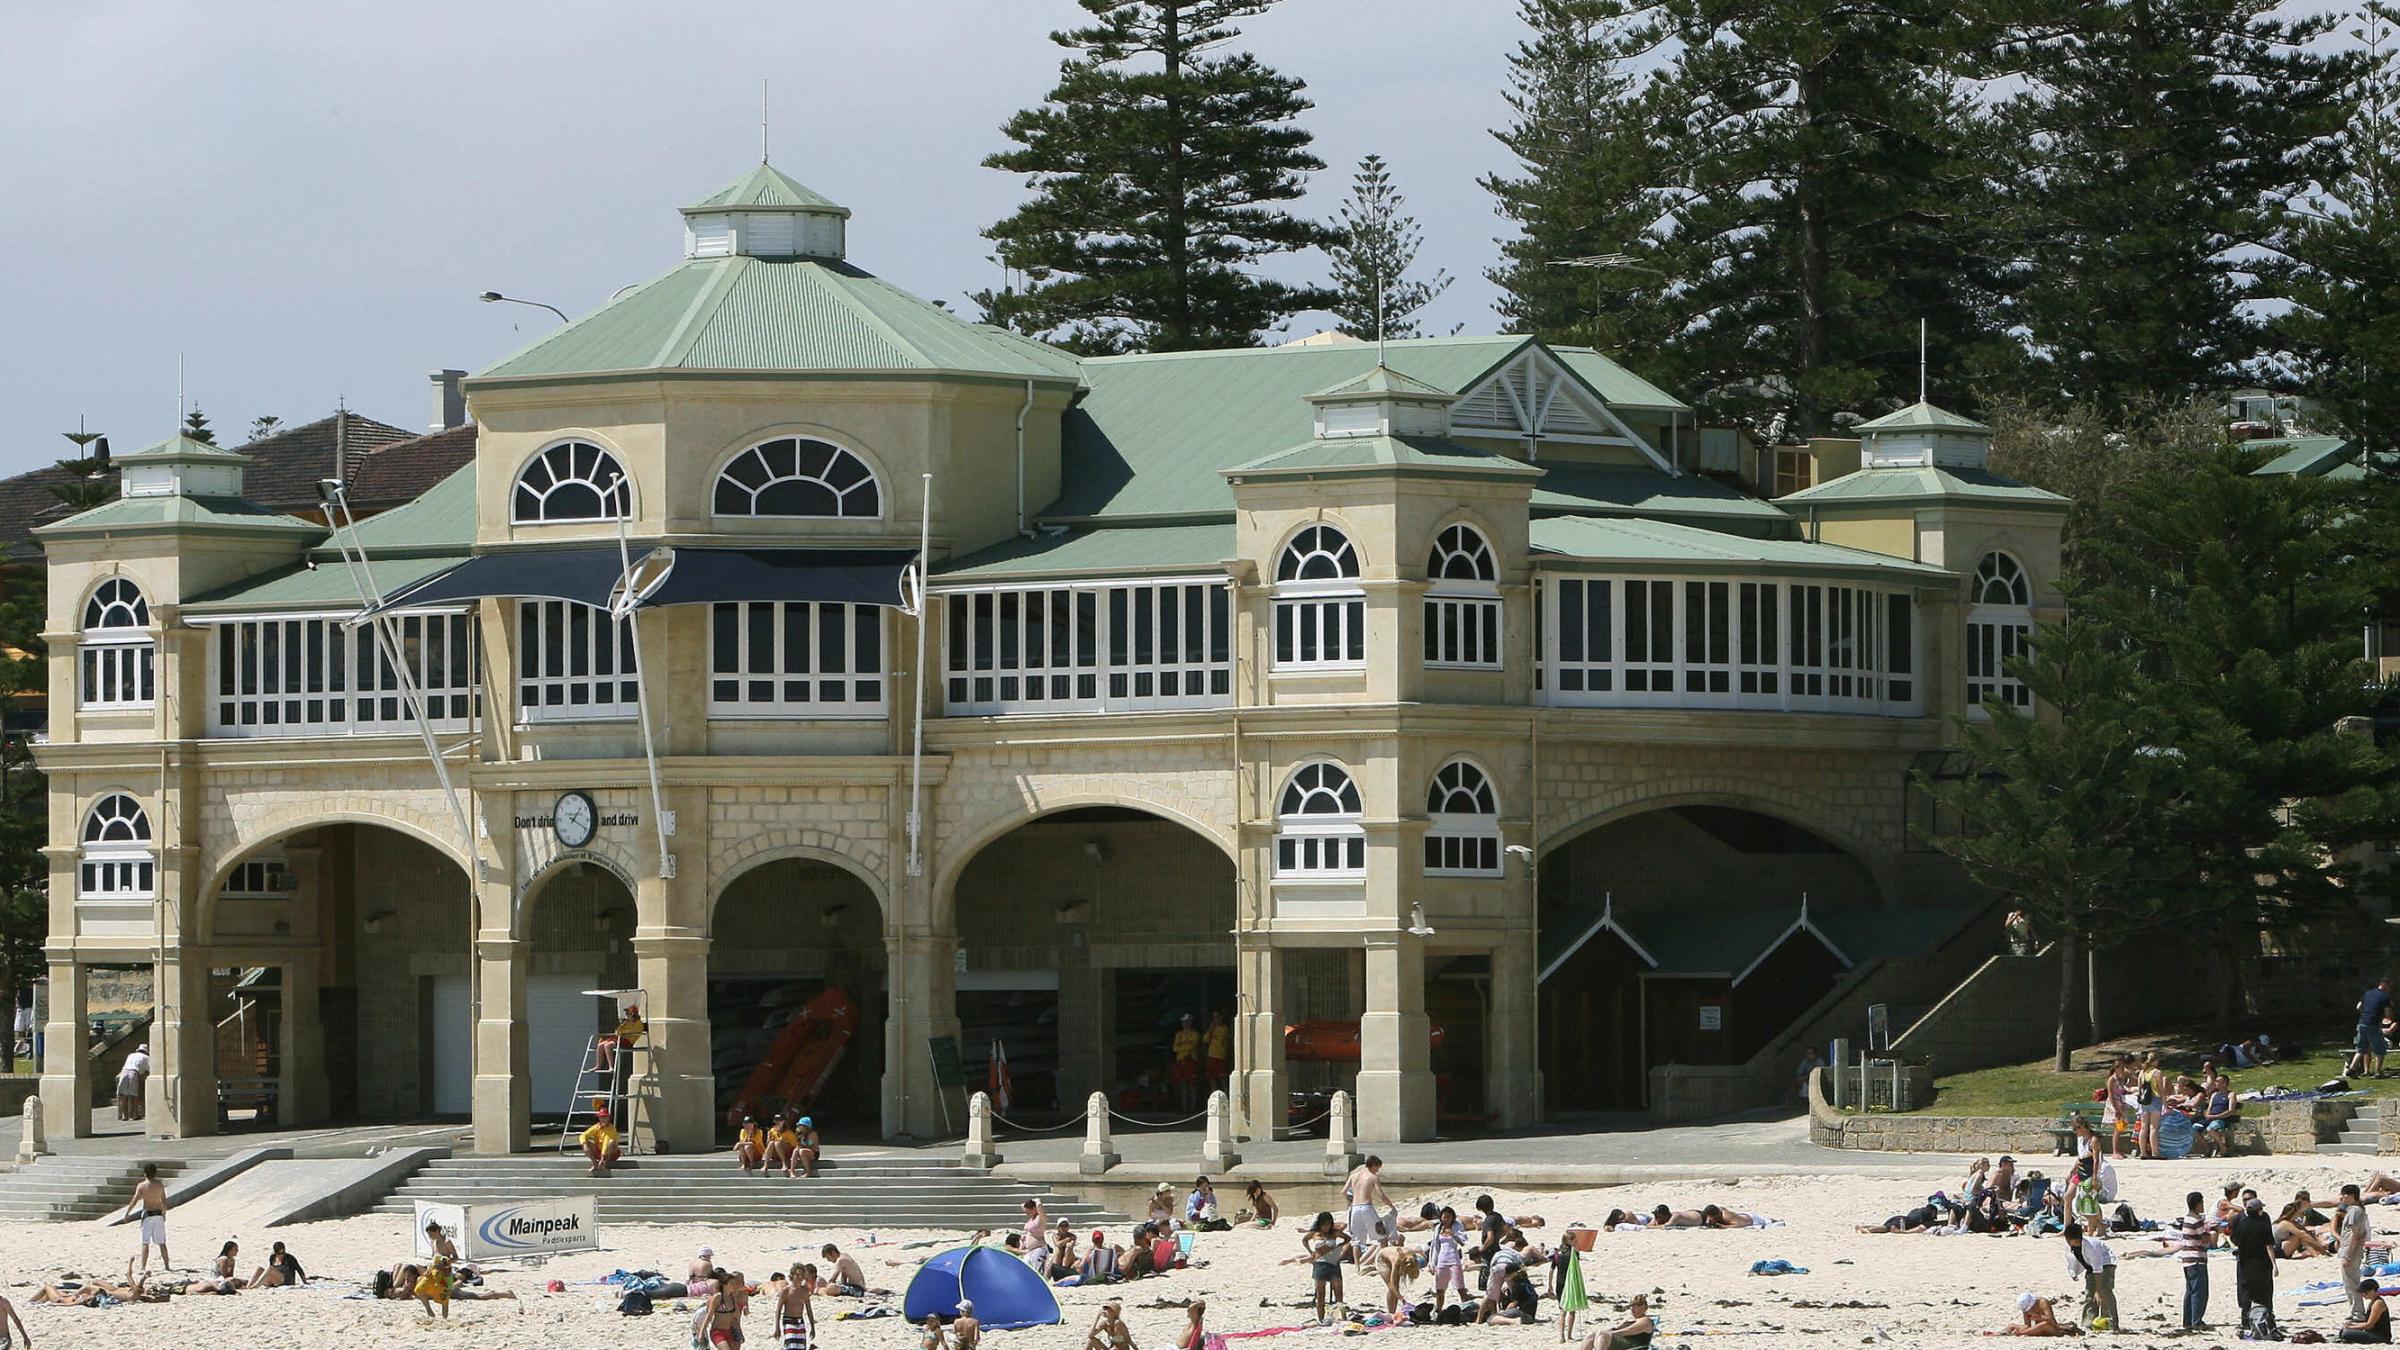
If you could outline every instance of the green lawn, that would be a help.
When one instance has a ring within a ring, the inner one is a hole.
[[[2171,1073],[2194,1073],[2203,1059],[2213,1056],[2215,1041],[2197,1036],[2168,1033],[2143,1037],[2127,1037],[2077,1051],[2072,1057],[2074,1069],[2065,1074],[2052,1072],[2050,1059],[1947,1076],[1937,1075],[1935,1102],[1918,1114],[1954,1116],[1997,1116],[2054,1117],[2062,1102],[2087,1096],[2103,1083],[2109,1063],[2117,1053],[2159,1049]],[[2263,1068],[2229,1072],[2237,1092],[2277,1085],[2295,1089],[2313,1088],[2340,1075],[2349,1035],[2348,1030],[2320,1032],[2300,1039],[2303,1054]],[[2400,1096],[2400,1076],[2381,1081],[2366,1080],[2356,1084],[2380,1096]],[[2390,1071],[2400,1075],[2400,1055],[2394,1055]]]

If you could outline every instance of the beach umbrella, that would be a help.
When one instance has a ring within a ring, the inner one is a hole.
[[[1584,1284],[1580,1263],[1580,1251],[1570,1247],[1566,1268],[1560,1284],[1557,1306],[1562,1313],[1581,1313],[1591,1305]]]
[[[1061,1323],[1063,1318],[1051,1287],[1026,1263],[1005,1249],[979,1245],[943,1251],[925,1262],[911,1280],[904,1298],[904,1315],[911,1324],[920,1324],[927,1315],[956,1318],[961,1299],[973,1301],[975,1318],[987,1329],[1006,1330]]]

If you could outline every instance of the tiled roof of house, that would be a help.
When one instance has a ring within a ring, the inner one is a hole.
[[[349,497],[354,510],[382,510],[413,501],[472,461],[475,453],[477,429],[472,423],[385,445],[352,464],[349,480]]]
[[[349,472],[375,449],[411,439],[414,433],[346,410],[302,425],[290,427],[239,447],[251,460],[244,473],[244,495],[253,502],[283,510],[310,510],[319,505],[319,482],[333,475],[337,437]]]

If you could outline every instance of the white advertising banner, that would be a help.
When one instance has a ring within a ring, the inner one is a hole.
[[[416,1254],[421,1258],[431,1258],[428,1223],[439,1223],[465,1261],[478,1261],[597,1249],[596,1202],[592,1196],[466,1206],[415,1201]]]

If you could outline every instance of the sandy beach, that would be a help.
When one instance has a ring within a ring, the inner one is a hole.
[[[935,1233],[893,1232],[866,1248],[863,1234],[748,1227],[625,1227],[602,1230],[603,1250],[495,1270],[490,1287],[517,1291],[521,1301],[457,1304],[447,1326],[428,1322],[413,1303],[348,1298],[375,1269],[408,1253],[408,1222],[396,1216],[365,1216],[271,1229],[244,1228],[240,1203],[202,1199],[176,1213],[172,1232],[180,1267],[205,1263],[229,1237],[241,1241],[245,1276],[275,1239],[286,1241],[318,1280],[311,1287],[97,1310],[25,1305],[39,1282],[73,1270],[120,1276],[137,1243],[132,1229],[87,1224],[18,1226],[0,1237],[7,1286],[39,1345],[96,1344],[142,1350],[193,1347],[524,1347],[574,1344],[685,1347],[690,1321],[667,1306],[646,1320],[618,1316],[613,1295],[590,1282],[617,1268],[655,1268],[678,1276],[701,1243],[757,1281],[833,1240],[859,1256],[871,1279],[899,1291]],[[1631,1293],[1650,1292],[1666,1344],[1737,1335],[1747,1344],[1944,1344],[2006,1324],[2020,1289],[2060,1298],[2062,1315],[2075,1308],[2058,1238],[1855,1234],[1853,1227],[1919,1203],[1935,1183],[1912,1178],[1775,1177],[1719,1186],[1679,1183],[1533,1195],[1494,1191],[1504,1210],[1547,1217],[1546,1239],[1571,1220],[1597,1221],[1612,1207],[1717,1203],[1761,1212],[1787,1225],[1762,1231],[1688,1231],[1602,1235],[1585,1272],[1602,1327]],[[1064,1324],[998,1335],[996,1345],[1034,1350],[1079,1348],[1098,1303],[1118,1296],[1140,1346],[1164,1350],[1184,1326],[1183,1299],[1208,1298],[1210,1330],[1232,1332],[1296,1326],[1308,1319],[1306,1267],[1284,1263],[1300,1250],[1289,1214],[1279,1228],[1201,1235],[1196,1255],[1206,1266],[1106,1288],[1058,1290]],[[2300,1186],[2322,1199],[2366,1170],[2288,1165],[2247,1167],[2208,1163],[2122,1163],[2123,1195],[2143,1217],[2169,1218],[2186,1194],[2238,1175],[2278,1204]],[[2131,1235],[2114,1241],[2128,1261],[2117,1283],[2129,1340],[2153,1339],[2177,1328],[2181,1275],[2172,1259],[2138,1257],[2158,1244]],[[917,1335],[898,1319],[835,1321],[859,1301],[820,1300],[820,1343],[838,1350],[912,1350]],[[1537,1327],[1413,1328],[1373,1334],[1527,1347],[1557,1341],[1548,1303]],[[2221,1328],[2233,1322],[2230,1261],[2215,1260],[2211,1322]],[[2286,1263],[2278,1290],[2332,1276],[2331,1260]],[[2302,1310],[2279,1298],[2285,1328],[2338,1324],[2338,1309]],[[1775,1257],[1808,1269],[1806,1276],[1750,1277],[1751,1263]],[[1347,1291],[1354,1305],[1381,1304],[1380,1282],[1354,1278]],[[1401,1190],[1406,1203],[1431,1198],[1468,1208],[1473,1193]],[[753,1345],[773,1343],[763,1307],[748,1328]],[[2400,1228],[2400,1209],[2376,1209],[2379,1232]],[[566,1293],[543,1292],[551,1279],[565,1281]]]

